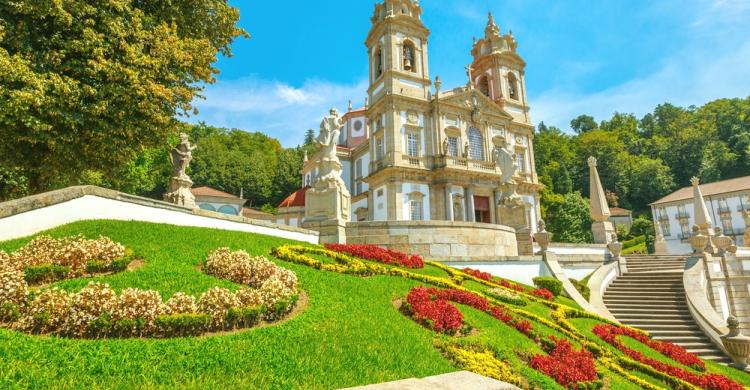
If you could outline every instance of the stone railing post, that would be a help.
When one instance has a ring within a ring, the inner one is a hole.
[[[750,372],[750,366],[748,366],[748,361],[750,358],[750,337],[744,336],[741,331],[740,324],[737,318],[731,316],[727,321],[727,325],[729,329],[729,333],[721,338],[723,345],[733,361],[731,366],[744,371]]]
[[[533,236],[534,241],[538,243],[541,249],[541,255],[548,251],[549,245],[551,241],[551,234],[546,231],[546,224],[542,219],[538,223],[538,232]]]
[[[717,255],[722,256],[728,251],[728,249],[734,245],[734,242],[731,237],[725,236],[722,228],[717,226],[714,230],[715,234],[712,240],[718,251]]]
[[[617,262],[618,264],[619,275],[622,275],[627,272],[626,258],[622,257],[621,255],[623,244],[619,242],[618,238],[616,233],[611,233],[611,242],[606,245],[612,257],[612,260]]]
[[[706,248],[710,240],[710,237],[703,235],[698,225],[694,225],[692,229],[693,233],[689,240],[692,248],[696,254],[701,254],[706,252]]]

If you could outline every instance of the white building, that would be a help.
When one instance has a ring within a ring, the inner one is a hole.
[[[728,180],[700,185],[713,225],[722,227],[725,235],[732,237],[739,246],[746,246],[749,244],[743,242],[743,235],[747,227],[743,215],[743,210],[750,210],[750,176],[747,176]],[[695,223],[695,213],[693,205],[693,187],[685,187],[651,204],[654,223],[659,223],[663,235],[666,241],[669,253],[674,254],[690,253],[692,250],[687,239],[691,236],[692,227]]]

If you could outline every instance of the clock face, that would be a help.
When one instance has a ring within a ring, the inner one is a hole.
[[[364,125],[362,120],[355,120],[353,124],[353,136],[361,136],[363,132],[363,129]]]

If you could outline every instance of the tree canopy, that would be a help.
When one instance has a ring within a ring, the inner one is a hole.
[[[146,150],[164,145],[179,127],[178,117],[193,112],[192,100],[200,93],[202,85],[213,82],[218,70],[212,66],[218,55],[231,56],[230,46],[235,39],[248,34],[236,26],[240,13],[225,0],[175,0],[169,1],[101,0],[33,1],[8,0],[0,3],[0,139],[0,165],[22,175],[30,191],[36,192],[77,183],[84,171],[110,180],[122,172],[122,168]]]

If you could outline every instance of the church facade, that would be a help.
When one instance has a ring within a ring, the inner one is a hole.
[[[467,68],[468,84],[449,89],[444,88],[439,78],[432,79],[429,70],[428,40],[430,32],[421,19],[422,10],[418,2],[411,0],[385,0],[375,6],[371,29],[365,41],[369,58],[369,82],[367,105],[359,109],[350,108],[343,116],[345,125],[341,132],[337,154],[343,165],[343,178],[351,195],[350,221],[460,221],[504,225],[534,233],[540,216],[539,193],[540,187],[535,169],[533,146],[534,138],[525,86],[525,62],[517,53],[517,43],[511,32],[503,34],[490,13],[483,38],[474,42],[471,49],[473,61]],[[502,205],[501,179],[504,175],[498,157],[500,148],[512,152],[515,172],[512,176],[518,196],[513,211]],[[304,189],[294,194],[296,207],[280,207],[277,222],[301,226],[304,218],[299,206],[304,204]],[[305,187],[315,183],[319,171],[316,158],[306,159],[302,173]]]

